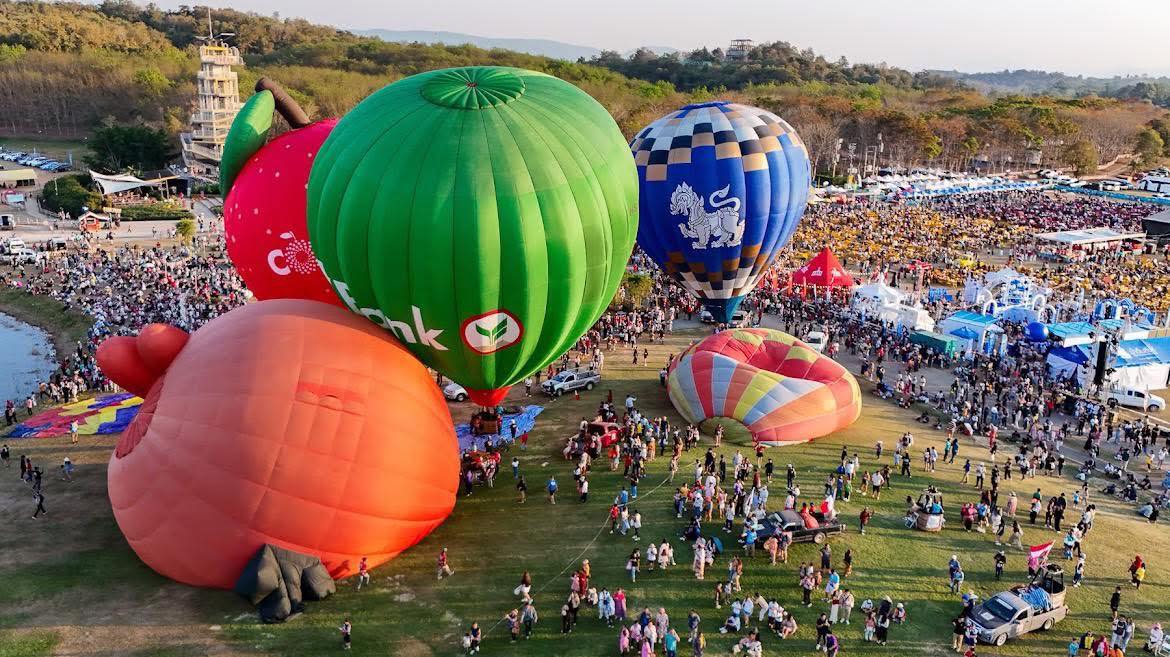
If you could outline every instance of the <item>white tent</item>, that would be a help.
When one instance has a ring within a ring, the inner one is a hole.
[[[1137,189],[1145,191],[1170,193],[1170,177],[1150,175],[1144,178],[1137,183]]]
[[[129,174],[113,175],[100,174],[90,170],[89,174],[102,190],[102,195],[108,195],[115,194],[142,187],[156,186],[160,181],[158,180],[148,181]]]
[[[935,322],[928,312],[921,308],[907,304],[907,294],[885,283],[883,275],[876,280],[856,288],[853,292],[853,309],[868,318],[875,318],[884,323],[889,323],[912,330],[923,330],[930,331],[934,329]]]

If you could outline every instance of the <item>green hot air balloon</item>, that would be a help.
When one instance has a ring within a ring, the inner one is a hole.
[[[469,67],[434,71],[405,78],[371,95],[340,120],[316,157],[308,186],[308,225],[313,249],[340,298],[352,309],[391,332],[424,363],[466,387],[472,399],[485,407],[499,403],[509,386],[558,359],[601,315],[617,290],[637,233],[637,171],[625,139],[605,108],[575,86],[546,74],[506,67]]]

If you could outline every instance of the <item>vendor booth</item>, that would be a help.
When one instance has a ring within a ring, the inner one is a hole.
[[[964,341],[968,352],[989,354],[999,350],[1004,331],[998,324],[995,316],[969,311],[959,311],[941,321],[938,326],[938,331]]]
[[[883,277],[853,289],[852,309],[866,319],[875,319],[883,323],[910,330],[921,330],[930,331],[934,329],[935,321],[927,311],[908,302],[908,296],[896,288],[886,284]]]
[[[1170,337],[1132,340],[1124,340],[1118,343],[1108,364],[1109,372],[1106,377],[1107,382],[1118,387],[1139,390],[1155,390],[1170,386]],[[1082,385],[1093,379],[1097,344],[1079,344],[1071,347],[1055,347],[1048,353],[1047,362],[1052,375],[1062,378],[1074,378]]]

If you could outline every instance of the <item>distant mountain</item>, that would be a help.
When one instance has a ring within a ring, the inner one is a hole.
[[[351,30],[355,34],[374,37],[390,42],[456,45],[469,44],[486,49],[498,48],[559,59],[575,61],[581,58],[589,59],[601,54],[602,50],[594,47],[567,43],[547,39],[525,38],[508,38],[486,37],[462,33],[442,31],[369,29],[367,30]],[[646,48],[658,54],[666,54],[678,52],[675,48],[663,46],[647,46]]]
[[[947,77],[984,91],[1026,94],[1047,94],[1059,96],[1078,96],[1088,94],[1135,99],[1145,99],[1159,102],[1170,88],[1170,77],[1138,75],[1103,77],[1072,76],[1063,73],[1020,69],[994,72],[966,73],[957,71],[929,71],[931,73]]]

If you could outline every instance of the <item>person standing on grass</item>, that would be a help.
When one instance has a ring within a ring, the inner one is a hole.
[[[364,555],[360,560],[359,565],[359,572],[356,590],[360,590],[364,585],[368,585],[370,582],[370,577],[368,569],[367,559]]]
[[[662,636],[662,640],[666,657],[677,657],[677,649],[680,638],[676,632],[672,627]]]
[[[691,641],[693,657],[703,657],[706,644],[705,635],[699,630]]]
[[[962,652],[963,640],[966,632],[967,620],[963,614],[955,617],[952,621],[953,634],[952,635],[952,649],[958,652]]]
[[[555,477],[550,477],[548,481],[547,486],[548,497],[550,504],[556,504],[555,496],[557,492],[558,486]]]
[[[4,444],[0,449],[0,460],[6,468],[10,466],[10,450],[7,444]]]
[[[76,418],[70,422],[69,429],[72,444],[78,444],[78,432],[79,426]]]
[[[44,506],[44,500],[45,498],[42,491],[39,488],[34,491],[33,498],[36,505],[32,518],[37,519],[40,514],[48,514]]]
[[[864,535],[866,526],[869,524],[873,514],[870,508],[867,506],[862,509],[859,517],[860,533]]]
[[[342,640],[343,650],[350,650],[352,642],[352,625],[349,618],[345,618],[339,629]]]
[[[875,500],[880,500],[881,489],[886,480],[880,471],[875,471],[871,477],[871,484],[873,496]]]
[[[525,476],[521,474],[517,479],[516,488],[519,498],[518,503],[526,503],[527,485]]]
[[[1013,546],[1023,550],[1022,537],[1023,536],[1022,529],[1018,521],[1014,520],[1012,522],[1012,534],[1009,542],[1009,546]]]
[[[448,560],[448,552],[446,547],[443,547],[440,552],[437,559],[437,579],[440,580],[445,576],[453,576],[453,570],[450,566]]]
[[[1110,598],[1109,606],[1111,613],[1111,620],[1116,621],[1118,616],[1118,612],[1120,604],[1121,594],[1121,588],[1118,584],[1115,589]]]

